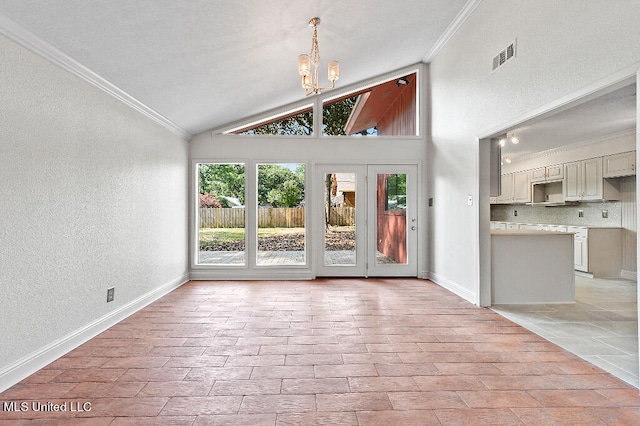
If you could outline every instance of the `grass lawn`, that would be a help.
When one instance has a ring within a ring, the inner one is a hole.
[[[201,228],[199,234],[200,244],[211,242],[223,243],[237,241],[244,241],[245,235],[245,228]],[[262,237],[279,236],[297,234],[304,234],[304,228],[258,228],[258,238]]]

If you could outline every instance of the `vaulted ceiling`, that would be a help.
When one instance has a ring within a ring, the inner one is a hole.
[[[187,136],[304,99],[296,62],[298,54],[309,52],[312,32],[308,25],[309,19],[318,15],[322,21],[318,29],[323,80],[328,60],[334,59],[340,61],[341,75],[338,84],[344,86],[423,61],[428,62],[451,31],[478,0],[311,0],[115,0],[103,1],[69,0],[55,2],[47,0],[0,0],[0,31],[15,39],[27,40],[29,45],[69,58],[73,63],[100,77],[161,116]]]

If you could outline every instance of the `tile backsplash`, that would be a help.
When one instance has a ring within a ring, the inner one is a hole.
[[[551,224],[598,227],[622,227],[621,208],[621,204],[617,201],[612,201],[608,202],[584,202],[573,205],[547,207],[541,206],[519,205],[491,205],[491,220],[511,222],[545,224]],[[608,218],[603,218],[602,210],[607,210]],[[583,210],[583,217],[579,217],[579,210]]]

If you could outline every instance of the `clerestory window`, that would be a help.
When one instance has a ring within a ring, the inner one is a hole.
[[[414,72],[405,76],[394,78],[378,84],[351,92],[336,98],[331,98],[322,102],[322,136],[418,136],[418,110],[417,106],[418,74]],[[225,132],[225,134],[314,136],[314,106],[308,105],[300,109],[259,121],[254,121]]]

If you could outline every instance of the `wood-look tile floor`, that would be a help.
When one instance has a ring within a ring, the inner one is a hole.
[[[429,281],[413,279],[321,279],[313,281],[190,282],[102,333],[0,395],[0,424],[173,425],[477,425],[481,424],[536,425],[640,425],[640,397],[637,389],[487,309],[478,308]],[[48,404],[64,404],[66,411],[33,410]],[[8,411],[11,402],[26,403],[27,411]]]

